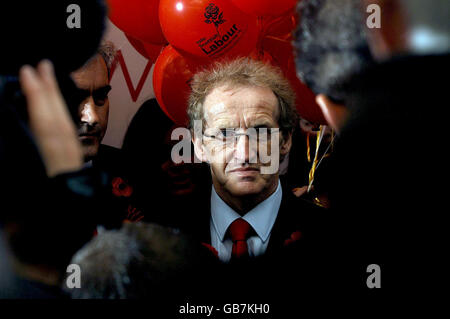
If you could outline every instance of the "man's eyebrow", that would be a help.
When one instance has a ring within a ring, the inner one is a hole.
[[[100,87],[91,91],[90,89],[82,89],[78,88],[79,91],[84,93],[88,95],[90,95],[92,91],[92,94],[97,93],[107,93],[113,88],[109,85],[105,85],[105,86]]]
[[[268,121],[264,121],[260,122],[257,122],[253,125],[249,126],[249,127],[257,129],[260,128],[271,128],[273,127],[273,123],[271,123]]]
[[[93,90],[93,93],[105,93],[105,94],[109,93],[109,91],[113,88],[109,85],[104,85],[106,86],[103,86]]]

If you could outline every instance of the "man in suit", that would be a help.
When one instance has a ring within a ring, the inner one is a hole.
[[[290,150],[292,141],[292,132],[297,118],[294,108],[294,93],[279,69],[257,61],[242,58],[229,62],[217,63],[213,68],[196,74],[191,84],[192,90],[190,95],[188,112],[193,136],[194,150],[198,159],[209,164],[212,184],[208,197],[198,201],[200,206],[198,216],[190,221],[200,237],[216,251],[219,258],[223,262],[261,256],[267,252],[280,250],[286,244],[296,241],[308,233],[308,221],[313,209],[312,205],[296,199],[289,190],[284,190],[279,180],[278,164]]]
[[[101,144],[107,129],[109,113],[109,103],[108,94],[111,89],[110,82],[111,70],[116,52],[114,44],[105,40],[98,49],[96,54],[80,68],[70,75],[84,98],[78,109],[78,135],[83,151],[85,167],[92,167],[105,173],[110,187],[105,195],[103,208],[105,216],[103,225],[109,228],[120,227],[121,222],[127,218],[135,220],[142,218],[137,209],[130,202],[133,191],[126,178],[123,169],[124,164],[121,151],[118,149],[107,145]]]

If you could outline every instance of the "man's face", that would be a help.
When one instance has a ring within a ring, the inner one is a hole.
[[[203,144],[197,140],[195,142],[196,152],[199,147],[204,160],[210,162],[213,184],[218,193],[225,192],[232,196],[237,197],[251,195],[269,195],[276,189],[278,182],[278,169],[270,174],[263,174],[261,168],[269,166],[274,163],[268,162],[263,164],[260,158],[260,153],[271,155],[275,148],[277,156],[271,157],[271,161],[277,161],[277,169],[279,162],[279,154],[285,155],[290,149],[291,135],[286,140],[280,137],[282,135],[276,133],[277,143],[273,143],[269,133],[265,142],[253,143],[248,135],[240,135],[233,139],[234,143],[230,144],[210,136],[224,135],[231,131],[244,134],[254,129],[267,128],[268,133],[273,128],[278,128],[279,109],[278,100],[272,91],[268,88],[249,86],[231,88],[225,85],[215,88],[206,98],[204,104],[204,129]],[[274,144],[274,148],[270,147]]]
[[[97,155],[100,144],[105,134],[108,122],[109,106],[108,93],[110,89],[108,78],[108,72],[106,64],[104,60],[100,55],[96,55],[91,61],[80,69],[72,73],[72,77],[78,88],[85,91],[89,96],[80,104],[78,112],[79,119],[78,128],[79,139],[82,145],[84,154],[85,161],[88,161]]]

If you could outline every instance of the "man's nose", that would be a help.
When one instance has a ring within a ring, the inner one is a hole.
[[[255,159],[257,154],[257,150],[253,142],[253,140],[251,144],[249,136],[243,134],[236,137],[235,146],[235,158],[238,163],[256,163]]]
[[[94,125],[99,122],[98,121],[98,116],[96,112],[94,102],[91,96],[86,100],[85,100],[81,106],[81,117],[80,119],[82,123],[86,123],[90,125]]]

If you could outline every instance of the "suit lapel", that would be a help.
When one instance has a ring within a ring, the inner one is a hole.
[[[195,207],[192,213],[194,215],[189,220],[191,221],[191,225],[188,226],[190,234],[202,243],[211,244],[210,226],[211,206],[211,187],[210,186],[208,190],[202,189],[195,198],[192,207]]]
[[[291,225],[290,215],[288,202],[287,197],[283,192],[283,197],[277,217],[272,230],[266,254],[270,254],[277,250],[282,249],[284,242],[289,236],[289,229],[295,225]]]
[[[312,225],[314,218],[321,213],[322,209],[301,199],[289,192],[284,193],[276,221],[272,229],[271,235],[266,253],[270,254],[275,252],[295,241],[304,241],[304,237],[308,235],[308,233],[314,225]]]

